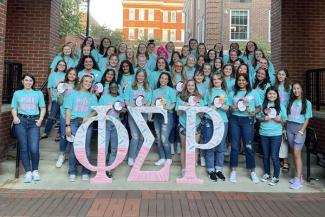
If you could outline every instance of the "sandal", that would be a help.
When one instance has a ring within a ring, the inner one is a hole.
[[[282,171],[285,173],[288,173],[290,168],[290,165],[287,163],[283,163]]]
[[[45,133],[41,135],[41,139],[49,138],[47,137],[49,136]]]

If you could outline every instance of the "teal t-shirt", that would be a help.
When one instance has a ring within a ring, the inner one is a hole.
[[[100,71],[104,73],[105,71],[108,67],[107,68],[108,62],[108,57],[103,57],[101,56],[98,63],[98,68],[99,66]]]
[[[90,107],[98,105],[96,95],[91,93],[87,91],[80,91],[74,90],[72,94],[67,99],[65,103],[65,108],[71,110],[71,119],[79,118],[83,118],[87,117],[91,113],[93,109]]]
[[[11,108],[16,109],[18,113],[18,114],[27,115],[38,115],[39,113],[39,108],[43,108],[46,107],[43,93],[41,91],[29,90],[23,90],[25,89],[21,90],[15,91],[12,99],[11,105]]]
[[[70,97],[74,90],[74,84],[68,84],[68,89],[62,94],[60,96],[63,102],[61,106],[60,107],[60,115],[65,118],[66,111],[65,107],[65,103],[68,98],[69,97]]]
[[[92,49],[90,55],[95,59],[96,63],[98,63],[100,58],[101,54],[100,55],[97,49]],[[78,49],[76,54],[79,59],[80,59],[81,55],[81,50],[80,48]]]
[[[151,53],[150,55],[149,53],[149,58],[147,64],[150,71],[154,71],[156,67],[157,56],[153,53]]]
[[[265,85],[264,89],[262,89],[258,86],[254,89],[258,94],[260,98],[260,102],[262,103],[264,102],[265,94],[267,90],[271,85],[269,83],[265,84]]]
[[[52,101],[57,101],[57,87],[59,83],[63,82],[66,74],[62,72],[51,72],[49,76],[48,81],[47,88],[50,89],[51,89],[51,97]]]
[[[94,81],[96,82],[100,82],[102,78],[103,74],[101,71],[94,69],[92,69],[91,73],[94,77]],[[85,70],[81,70],[83,71],[79,71],[78,76],[80,80],[81,80],[84,75],[86,74]]]
[[[291,87],[290,87],[288,91],[286,91],[283,84],[280,84],[278,87],[278,91],[281,105],[284,105],[286,108],[289,102],[290,97]]]
[[[153,98],[152,103],[154,104],[156,100],[156,99],[163,98],[166,100],[166,107],[169,109],[172,103],[176,103],[176,91],[172,88],[168,86],[166,86],[164,87],[158,88],[153,91]]]
[[[64,62],[65,61],[67,65],[67,69],[72,68],[70,67],[75,67],[77,65],[77,61],[75,59],[70,57],[71,56],[64,56],[64,58],[61,57],[63,56],[59,54],[59,55],[56,56],[52,62],[50,66],[51,71],[53,72],[55,70],[56,66],[60,60],[64,59]]]
[[[230,93],[234,91],[234,88],[236,80],[236,79],[231,77],[226,79],[225,79],[227,87],[227,92],[229,96],[230,94]]]
[[[185,76],[187,80],[192,79],[193,79],[195,72],[195,67],[188,68],[190,67],[186,66],[184,67],[185,75]]]
[[[244,61],[244,63],[248,65],[252,65],[252,62],[254,58],[254,55],[246,55],[248,56],[244,55],[240,58]]]
[[[247,102],[249,107],[250,111],[255,111],[256,107],[262,106],[260,105],[263,103],[261,103],[259,94],[254,90],[253,90],[248,93],[247,92],[246,90],[241,90],[237,92],[237,95],[233,95],[235,94],[235,92],[231,92],[229,96],[229,98],[231,105],[236,105],[236,107],[239,100],[243,100]],[[237,116],[248,117],[250,116],[247,111],[239,111],[237,108],[232,114]]]
[[[157,84],[159,77],[161,73],[160,71],[153,71],[148,78],[149,85],[152,90],[155,90],[157,88]]]
[[[125,91],[125,89],[129,86],[131,86],[134,82],[135,76],[133,73],[132,75],[130,74],[128,75],[122,75],[122,80],[121,78],[120,84],[119,84],[123,91]]]
[[[183,111],[181,115],[179,115],[179,122],[181,125],[181,126],[185,128],[186,126],[186,113],[184,112]],[[176,109],[177,111],[179,106],[184,106],[185,102],[178,96],[177,95],[176,104]],[[196,115],[196,126],[198,126],[200,124],[201,120],[202,119],[198,116],[200,115]],[[200,99],[199,105],[202,106],[204,106],[204,103],[202,99]]]
[[[260,135],[265,136],[281,136],[283,132],[283,128],[282,124],[273,120],[268,120],[270,121],[266,121],[260,122],[260,127],[259,131]],[[287,120],[286,109],[283,105],[280,105],[280,113],[276,115],[278,116],[283,120]],[[274,103],[268,103],[267,108],[269,108],[274,107]],[[262,111],[261,113],[262,113],[261,117],[265,117],[265,115]]]
[[[197,87],[198,91],[203,99],[204,99],[204,97],[208,89],[208,85],[205,83],[200,83],[202,84],[197,84]]]
[[[312,118],[312,105],[310,101],[308,100],[307,99],[306,106],[306,112],[305,114],[301,114],[302,104],[301,100],[295,100],[292,105],[290,110],[290,114],[288,114],[288,121],[296,123],[302,124],[306,121],[305,120]]]
[[[113,96],[110,94],[105,94],[107,95],[102,95],[99,101],[99,105],[114,105],[115,102],[124,102],[124,100],[123,96],[119,95],[117,96]],[[113,108],[109,110],[108,115],[112,116],[119,119],[119,112],[116,112],[114,108]]]
[[[212,88],[211,91],[209,90],[206,91],[205,95],[204,100],[208,107],[214,105],[214,101],[215,97],[220,97],[218,98],[223,99],[224,103],[222,104],[229,106],[231,106],[231,104],[229,101],[229,99],[227,93],[222,89]],[[217,108],[216,110],[219,114],[224,122],[228,122],[227,113],[223,110],[221,108]],[[210,116],[206,115],[206,117],[210,119]]]
[[[132,106],[135,106],[135,102],[136,98],[142,95],[143,96],[144,96],[146,106],[147,105],[151,105],[152,96],[152,92],[149,88],[149,90],[145,90],[143,87],[138,85],[138,89],[136,90],[133,89],[131,85],[130,85],[125,89],[124,96],[124,100]]]
[[[144,68],[143,69],[144,69],[147,74],[147,78],[149,78],[152,72],[153,71],[149,69],[148,64],[146,64]],[[134,68],[134,72],[135,74],[138,70],[142,69],[141,67],[136,67]]]

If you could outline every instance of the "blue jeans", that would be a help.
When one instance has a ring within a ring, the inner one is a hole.
[[[40,117],[36,116],[33,116],[29,117],[18,115],[18,116],[20,120],[20,124],[15,125],[15,132],[19,143],[20,151],[20,155],[21,159],[25,172],[31,171],[38,170],[40,154],[39,153],[40,133],[40,129],[36,124],[36,120]]]
[[[260,139],[261,137],[261,143],[263,151],[264,156],[263,154],[264,173],[271,175],[270,174],[270,156],[272,159],[274,170],[273,178],[274,177],[279,178],[280,172],[280,165],[279,152],[282,140],[282,135],[278,136],[262,136],[261,134]]]
[[[224,160],[225,143],[226,141],[228,129],[228,122],[224,122],[224,133],[221,141],[219,145],[218,146],[211,149],[205,150],[206,154],[205,158],[206,162],[206,165],[208,172],[212,172],[215,168],[219,171],[221,171],[223,166]],[[211,120],[210,119],[206,119],[203,134],[204,132],[204,143],[205,143],[209,142],[212,137],[213,133],[213,125]]]
[[[246,168],[249,169],[255,169],[256,166],[255,161],[255,153],[253,149],[254,127],[254,125],[255,117],[245,117],[233,115],[232,114],[230,118],[231,126],[230,124],[231,140],[230,166],[233,167],[238,167],[238,158],[240,150],[240,146],[241,138],[243,141],[245,150],[246,164]]]
[[[155,131],[157,136],[158,142],[159,151],[160,159],[172,159],[171,152],[171,145],[168,139],[174,123],[173,118],[174,114],[169,112],[167,113],[168,123],[166,124],[164,123],[164,119],[163,115],[159,114],[155,114],[154,117],[154,123]]]
[[[106,154],[107,152],[106,163],[109,165],[111,165],[114,161],[116,157],[117,153],[118,141],[117,131],[114,124],[110,121],[106,121]],[[109,148],[110,146],[110,150],[108,150]]]
[[[173,114],[173,126],[172,124],[170,134],[168,139],[171,144],[172,145],[179,142],[179,138],[178,125],[179,124],[178,117],[176,113],[176,112],[171,113]]]
[[[68,173],[69,175],[73,174],[76,175],[77,173],[77,160],[74,151],[73,143],[70,143],[71,146],[69,156],[69,169]],[[86,155],[89,161],[90,157],[90,153],[91,139],[92,134],[93,124],[91,124],[87,130],[86,137],[86,142],[85,146],[86,151]],[[75,135],[78,129],[82,124],[83,119],[81,118],[75,118],[77,119],[72,119],[70,125],[71,123],[71,130],[73,135]],[[84,167],[83,167],[82,171],[82,175],[85,174],[90,174],[90,171]]]
[[[56,121],[56,118],[60,111],[60,106],[56,101],[52,101],[52,105],[51,110],[47,119],[47,122],[46,123],[44,132],[47,134],[49,134],[52,129],[52,128]]]
[[[61,114],[60,117],[60,135],[59,148],[59,152],[60,154],[64,154],[66,151],[67,147],[67,143],[65,131],[65,116],[64,118]]]
[[[129,128],[130,126],[131,138],[129,152],[129,158],[135,160],[140,149],[142,145],[144,140],[142,135],[131,114],[128,117]],[[149,119],[147,114],[142,114],[145,120]]]

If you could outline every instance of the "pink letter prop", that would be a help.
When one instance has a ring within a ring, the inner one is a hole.
[[[106,171],[110,171],[117,167],[124,160],[128,150],[129,143],[129,139],[127,131],[120,121],[111,116],[107,116],[107,111],[113,107],[111,106],[96,106],[94,108],[98,115],[92,118],[88,121],[80,126],[75,136],[75,139],[73,144],[76,157],[80,163],[88,169],[92,171],[97,171],[95,177],[91,178],[90,183],[97,184],[112,183],[112,179],[107,177]],[[86,133],[89,126],[94,120],[98,120],[98,154],[97,161],[98,165],[96,166],[91,165],[88,160],[86,155],[85,148]],[[114,162],[110,166],[106,166],[106,151],[105,147],[106,133],[106,120],[112,121],[117,131],[118,139],[118,146],[116,158]]]
[[[154,141],[154,138],[143,117],[141,113],[161,113],[164,117],[165,123],[167,123],[167,111],[160,107],[128,107],[129,112],[132,116],[136,123],[141,133],[144,138],[144,142],[139,152],[134,165],[132,168],[127,181],[134,182],[167,182],[169,179],[170,173],[171,161],[169,160],[165,163],[164,167],[157,171],[140,171],[146,157],[147,156]]]
[[[196,162],[195,155],[195,148],[204,149],[210,149],[214,147],[218,146],[222,139],[224,132],[224,123],[222,119],[218,113],[214,110],[208,107],[194,107],[180,106],[178,110],[182,110],[186,112],[186,146],[185,169],[185,173],[183,177],[176,180],[177,183],[184,184],[203,184],[203,180],[198,178],[196,175],[195,162]],[[204,144],[198,144],[195,138],[196,128],[192,126],[196,126],[196,116],[199,113],[207,113],[210,117],[213,123],[214,128],[212,138],[208,143]]]

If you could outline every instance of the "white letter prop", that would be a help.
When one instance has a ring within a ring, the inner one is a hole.
[[[143,137],[144,137],[144,142],[136,158],[135,163],[132,168],[127,181],[134,182],[168,182],[170,174],[171,160],[167,161],[162,169],[158,171],[140,171],[146,157],[147,156],[154,141],[154,137],[148,127],[146,122],[143,117],[141,113],[155,113],[162,114],[164,117],[165,123],[167,123],[167,111],[160,107],[128,107],[129,112],[132,116]]]
[[[219,145],[222,140],[224,132],[224,123],[221,117],[218,112],[208,107],[196,107],[180,106],[178,110],[182,110],[186,112],[186,146],[185,169],[185,173],[183,177],[176,180],[177,183],[186,184],[203,184],[203,180],[198,178],[197,179],[195,165],[196,161],[195,156],[195,148],[204,149],[210,149],[215,147]],[[194,126],[196,126],[196,116],[199,113],[207,113],[210,117],[212,121],[213,125],[213,134],[211,140],[205,144],[198,144],[195,139],[196,129]]]
[[[97,184],[112,183],[112,179],[107,177],[106,171],[110,171],[117,167],[121,163],[122,163],[126,156],[128,151],[129,139],[127,131],[120,121],[113,117],[107,115],[107,111],[113,107],[111,106],[97,106],[93,108],[97,111],[97,116],[91,118],[85,123],[80,126],[75,136],[74,142],[73,144],[76,157],[81,164],[88,169],[92,171],[97,171],[95,177],[91,178],[90,183]],[[94,120],[98,120],[98,148],[97,167],[90,164],[85,151],[85,145],[87,129]],[[117,131],[118,139],[118,146],[116,158],[111,166],[106,166],[106,153],[105,149],[106,133],[106,120],[112,121]]]

